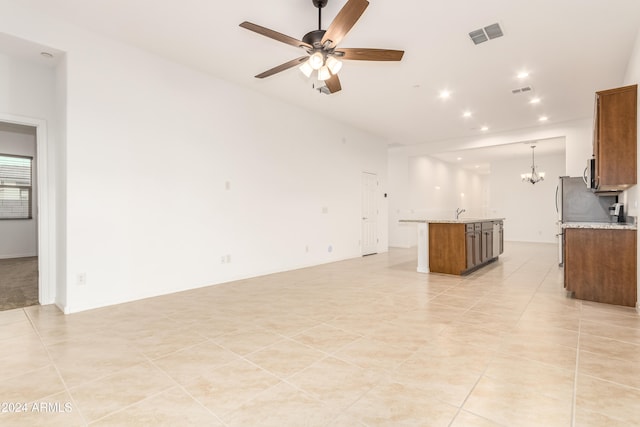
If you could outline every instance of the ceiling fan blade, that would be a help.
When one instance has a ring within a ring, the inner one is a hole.
[[[369,2],[366,0],[348,0],[344,7],[340,11],[328,28],[322,39],[321,43],[324,45],[327,41],[331,42],[330,47],[334,47],[339,43],[355,24],[368,6]]]
[[[404,51],[398,50],[379,49],[357,48],[341,48],[335,51],[337,58],[347,60],[383,61],[399,61],[403,58]],[[345,55],[340,55],[341,52]]]
[[[257,78],[261,79],[267,77],[296,66],[308,60],[309,56],[303,56],[296,59],[287,62],[273,68],[255,76]]]
[[[329,79],[325,81],[325,84],[331,94],[335,93],[341,90],[341,84],[338,75],[332,75]]]
[[[281,42],[297,47],[312,49],[312,46],[302,41],[283,34],[256,24],[245,21],[240,24],[239,23],[240,27],[244,28],[262,35]]]

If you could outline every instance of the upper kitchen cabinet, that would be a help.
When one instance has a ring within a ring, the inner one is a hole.
[[[596,191],[619,191],[627,189],[637,183],[636,161],[637,139],[637,85],[633,85],[614,89],[597,92],[596,95],[594,125],[594,147]]]

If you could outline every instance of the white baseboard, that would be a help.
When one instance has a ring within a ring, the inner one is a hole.
[[[35,257],[38,255],[35,253],[33,254],[16,254],[0,255],[0,259],[5,259],[20,258],[31,257]]]

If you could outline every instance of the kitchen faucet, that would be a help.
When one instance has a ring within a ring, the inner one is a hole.
[[[461,214],[466,211],[464,210],[466,209],[458,208],[457,207],[455,214],[455,219],[458,220],[460,215]]]

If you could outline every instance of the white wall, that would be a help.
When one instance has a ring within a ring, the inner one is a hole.
[[[0,154],[6,154],[32,157],[32,179],[33,177],[31,198],[32,206],[32,219],[6,220],[0,221],[0,259],[7,258],[28,257],[37,255],[37,183],[36,146],[35,129],[31,132],[4,125],[0,129]]]
[[[640,30],[639,28],[636,38],[633,50],[632,51],[624,79],[624,85],[640,84]],[[638,201],[640,198],[638,184],[625,192],[624,196],[628,215],[635,216],[638,220]],[[637,155],[638,155],[637,167],[639,168],[638,173],[640,177],[640,134],[639,134]],[[640,270],[639,268],[637,281],[638,289],[637,295],[640,295]],[[637,249],[638,265],[640,265],[640,250]],[[638,115],[638,127],[640,130],[640,115]],[[636,308],[640,312],[640,305],[637,301]],[[640,96],[638,102],[638,111],[640,111]]]
[[[428,156],[410,157],[408,166],[409,178],[409,201],[408,210],[413,217],[438,219],[454,219],[456,209],[464,209],[463,217],[482,217],[483,195],[482,179],[479,175]]]
[[[428,156],[411,157],[407,159],[402,157],[396,158],[390,154],[389,159],[389,172],[399,174],[399,179],[394,179],[393,188],[397,191],[401,186],[398,181],[405,180],[404,190],[390,200],[391,210],[389,217],[390,239],[390,245],[397,247],[409,247],[415,245],[417,240],[416,228],[415,224],[405,224],[399,223],[399,219],[453,219],[457,208],[466,209],[461,217],[483,217],[483,207],[485,200],[485,189],[482,176]]]
[[[50,175],[55,176],[55,180],[50,180],[48,184],[49,201],[55,205],[49,216],[50,223],[49,228],[55,230],[56,238],[50,240],[50,253],[57,254],[53,281],[55,285],[56,304],[63,309],[67,306],[67,248],[66,244],[67,238],[67,205],[66,190],[67,186],[66,173],[66,129],[67,71],[66,58],[61,61],[55,70],[55,121],[58,131],[58,139],[51,144],[51,160],[49,164]]]
[[[626,72],[624,79],[624,85],[640,84],[640,29],[639,29],[631,56],[630,57]],[[637,206],[640,196],[637,185],[625,192],[624,196],[625,200],[625,207],[627,210],[627,214],[636,217],[638,216],[638,206]],[[640,144],[639,142],[638,159],[637,165],[640,171]],[[638,97],[638,109],[640,112],[640,97]],[[638,126],[640,129],[640,113],[638,116]],[[639,140],[640,142],[640,132],[639,134]],[[640,172],[638,174],[640,177]]]
[[[565,175],[565,154],[545,155],[536,156],[536,163],[539,167],[539,171],[545,172],[545,180],[534,184],[521,182],[520,174],[530,171],[531,157],[525,156],[491,162],[490,189],[490,217],[505,217],[504,236],[505,240],[515,241],[557,243],[557,223],[558,216],[555,205],[556,189],[559,176]]]
[[[46,190],[39,188],[40,197],[46,197],[48,202],[38,207],[39,227],[45,227],[45,235],[40,235],[38,242],[46,244],[56,242],[56,230],[54,226],[46,227],[49,220],[55,219],[55,210],[59,208],[56,191],[60,189],[55,168],[45,167],[53,164],[59,155],[56,151],[59,146],[59,123],[56,119],[56,70],[54,65],[45,65],[39,62],[0,54],[0,115],[4,121],[21,123],[26,122],[32,125],[43,126],[37,131],[40,139],[37,143],[39,165],[44,171],[38,178],[46,182],[48,186]],[[46,304],[55,302],[60,304],[56,290],[56,275],[64,257],[60,257],[54,247],[49,247],[43,251],[41,246],[39,253],[39,278],[44,288],[40,294],[40,302]],[[20,21],[14,21],[9,13],[5,13],[0,14],[0,22],[4,25],[6,19],[13,24],[20,25]]]
[[[66,250],[65,312],[71,312],[268,273],[360,256],[361,224],[361,172],[377,172],[380,182],[379,193],[378,252],[387,251],[387,202],[381,195],[387,191],[386,143],[370,134],[281,103],[131,47],[50,20],[44,16],[33,16],[12,4],[14,16],[0,19],[5,30],[66,51],[66,140],[56,167],[65,167],[66,197],[65,218],[57,218],[58,233],[65,235],[58,247]],[[323,133],[309,132],[309,124],[324,120]],[[86,274],[86,285],[81,286],[77,280],[80,274]],[[230,263],[220,261],[229,254]]]
[[[439,152],[461,150],[535,140],[564,137],[565,141],[564,166],[558,175],[581,176],[587,160],[592,155],[592,118],[500,133],[474,138],[464,138],[412,146],[389,148],[389,187],[396,189],[395,197],[390,198],[390,212],[389,237],[391,246],[406,247],[415,245],[415,232],[408,226],[399,224],[397,220],[410,215],[410,191],[403,191],[411,186],[409,176],[403,169],[408,170],[411,160]],[[528,233],[524,230],[513,230],[514,234],[507,231],[508,226],[515,227],[516,222],[506,221],[505,226],[505,238],[519,239]],[[549,230],[544,227],[536,227],[535,241],[549,241]],[[486,204],[491,197],[495,201],[494,188],[488,183],[482,187],[484,201],[480,202]],[[497,214],[495,207],[483,206],[479,216],[507,216]],[[435,204],[426,209],[438,209]],[[556,180],[552,179],[554,194]],[[540,240],[539,231],[546,239]],[[517,176],[524,172],[518,168]],[[554,169],[558,163],[553,161]],[[495,181],[493,176],[487,180]],[[517,198],[513,204],[520,203]],[[520,193],[513,193],[515,198]],[[516,180],[519,189],[520,181]],[[554,218],[550,224],[556,223]],[[553,194],[550,200],[554,201]],[[496,172],[492,170],[492,175]]]
[[[406,248],[415,245],[416,239],[416,231],[414,227],[399,223],[399,219],[405,219],[408,213],[409,187],[409,178],[408,157],[403,153],[398,153],[390,150],[388,154],[388,178],[389,182],[388,186],[389,192],[388,198],[389,208],[389,221],[388,225],[389,233],[389,246]]]

